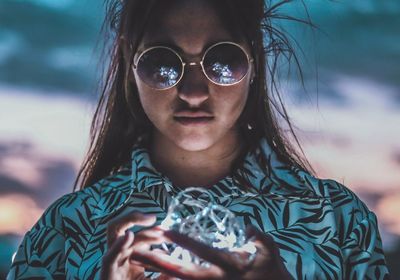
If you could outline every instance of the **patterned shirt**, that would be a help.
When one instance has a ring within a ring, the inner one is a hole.
[[[267,234],[271,235],[279,248],[281,257],[287,269],[295,279],[389,279],[376,217],[354,193],[336,181],[316,178],[302,170],[282,163],[266,141],[262,139],[257,149],[248,152],[240,167],[234,172],[209,188],[216,202],[231,210],[244,225],[252,224]],[[117,215],[133,210],[156,215],[159,222],[165,218],[170,201],[180,190],[152,166],[148,152],[143,146],[136,146],[132,152],[132,161],[117,172],[80,191],[65,195],[59,199],[48,208],[40,219],[25,236],[17,252],[7,279],[99,279],[102,257],[107,250],[106,231],[108,221]]]

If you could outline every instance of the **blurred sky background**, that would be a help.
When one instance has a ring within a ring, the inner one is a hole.
[[[349,1],[305,0],[313,21],[321,29],[313,32],[306,28],[291,24],[283,25],[293,32],[306,53],[302,60],[305,77],[306,92],[299,86],[298,79],[293,78],[284,84],[284,94],[289,113],[297,128],[306,154],[321,178],[331,178],[343,183],[358,194],[377,215],[387,257],[394,279],[400,276],[399,267],[393,264],[400,263],[400,6],[400,0],[355,0]],[[4,277],[14,252],[24,234],[56,198],[71,191],[74,178],[88,144],[89,127],[97,96],[98,53],[95,48],[103,16],[102,0],[0,0],[0,280]],[[290,13],[305,15],[300,5],[288,5],[285,10]]]

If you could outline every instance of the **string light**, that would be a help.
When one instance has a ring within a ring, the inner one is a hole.
[[[215,248],[234,254],[243,261],[250,261],[254,258],[256,251],[256,247],[252,241],[246,239],[244,227],[231,211],[215,202],[212,195],[204,188],[189,188],[181,192],[171,201],[166,218],[162,222],[160,226],[166,230],[175,230],[205,244],[210,245]],[[198,265],[209,268],[210,264],[187,250],[175,244],[164,244],[159,247],[166,251],[172,263],[177,263],[186,268],[194,265]],[[154,279],[158,277],[158,273],[153,273],[151,278]]]

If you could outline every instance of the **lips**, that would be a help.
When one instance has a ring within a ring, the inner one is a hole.
[[[174,114],[174,118],[213,118],[213,115],[207,112],[203,111],[197,111],[183,110],[185,111],[180,111]]]
[[[209,123],[215,118],[211,117],[174,117],[174,120],[183,125],[204,125]]]
[[[199,111],[187,110],[181,110],[183,111],[179,111],[174,114],[174,120],[181,124],[186,126],[201,125],[205,125],[210,123],[214,118],[214,116],[208,112],[197,110]]]

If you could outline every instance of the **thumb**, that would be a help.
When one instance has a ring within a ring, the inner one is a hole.
[[[262,232],[258,229],[252,225],[251,225],[247,227],[246,232],[247,238],[253,240],[259,251],[273,255],[277,253],[279,254],[279,250],[274,241],[271,235]]]
[[[107,225],[107,240],[109,247],[114,243],[116,239],[124,235],[126,230],[134,226],[134,225],[149,226],[153,225],[156,221],[156,216],[152,215],[147,215],[136,211],[132,211],[122,215],[116,217],[110,221]]]

